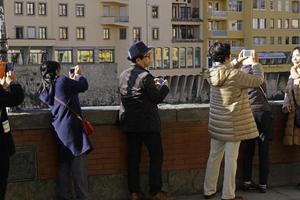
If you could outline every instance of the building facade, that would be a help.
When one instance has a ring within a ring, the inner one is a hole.
[[[218,40],[225,41],[231,44],[232,48],[232,53],[236,55],[243,49],[254,49],[258,53],[260,62],[264,65],[266,72],[282,72],[289,71],[291,65],[290,58],[291,50],[295,47],[300,45],[300,14],[300,0],[209,0],[204,2],[204,12],[206,13],[204,19],[204,38],[206,38],[204,45],[206,49],[212,42]],[[212,64],[207,56],[207,65],[211,66]]]
[[[127,59],[127,49],[131,43],[141,40],[154,48],[153,59],[154,61],[150,71],[156,76],[164,76],[170,81],[171,89],[170,102],[186,101],[195,97],[194,92],[198,98],[200,94],[201,80],[199,75],[203,68],[202,59],[204,55],[203,46],[203,5],[203,1],[195,0],[93,0],[86,1],[72,0],[13,0],[4,0],[5,13],[9,50],[8,59],[18,65],[39,65],[45,60],[53,59],[65,65],[87,64],[96,66],[100,63],[116,63],[118,67],[117,74],[131,65]]]

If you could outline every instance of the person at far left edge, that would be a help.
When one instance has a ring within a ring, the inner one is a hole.
[[[20,84],[16,82],[16,76],[15,71],[11,71],[7,73],[5,71],[6,65],[0,65],[0,108],[0,117],[1,121],[0,134],[0,200],[4,200],[6,191],[8,175],[9,173],[10,157],[14,154],[15,150],[15,146],[13,140],[7,114],[6,107],[11,107],[16,106],[22,103],[24,99],[24,93],[22,88]]]
[[[152,76],[150,72],[146,69],[151,65],[152,61],[151,55],[153,50],[141,41],[132,45],[128,51],[128,58],[134,65],[121,73],[119,81],[119,89],[121,97],[120,114],[120,121],[123,131],[127,134],[128,148],[128,184],[131,200],[145,200],[146,198],[140,187],[140,179],[139,168],[142,144],[145,144],[148,150],[150,158],[149,180],[150,188],[150,195],[149,200],[174,200],[174,198],[162,190],[162,174],[163,152],[161,137],[160,133],[161,129],[161,124],[157,104],[161,103],[167,95],[169,91],[167,80],[160,81]]]

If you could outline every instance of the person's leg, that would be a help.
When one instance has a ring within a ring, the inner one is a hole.
[[[158,132],[150,132],[152,133],[147,133],[143,134],[143,141],[147,148],[149,153],[150,161],[149,177],[150,193],[152,195],[156,194],[161,191],[162,187],[162,172],[163,154],[163,150],[160,133]]]
[[[225,147],[225,143],[226,142],[213,139],[211,139],[210,146],[210,151],[209,158],[208,158],[206,171],[204,183],[204,195],[211,195],[215,193],[216,193],[217,181],[218,181],[219,173],[221,162],[223,158]]]
[[[141,151],[142,143],[140,133],[127,133],[128,151],[128,188],[130,193],[139,193],[141,192],[140,185],[140,181],[139,170]]]
[[[8,155],[5,155],[1,154],[0,159],[0,200],[4,200],[5,198],[6,189],[7,185],[7,180],[9,172],[9,159],[10,159]]]
[[[87,165],[87,156],[86,154],[82,154],[82,155],[75,157],[71,162],[71,167],[74,184],[75,194],[76,200],[87,200],[89,199],[88,184]]]
[[[253,159],[255,151],[255,147],[256,139],[251,139],[243,141],[244,145],[243,154],[243,167],[242,174],[244,183],[245,182],[251,181],[252,177],[252,169]]]
[[[236,184],[235,185],[236,178],[237,160],[239,151],[240,141],[236,142],[226,142],[225,145],[225,162],[224,177],[222,195],[222,199],[231,199],[235,198],[235,194]]]
[[[269,142],[272,132],[272,120],[271,113],[269,112],[264,112],[263,116],[261,119],[261,127],[262,127],[260,131],[261,136],[258,143],[259,145],[259,185],[262,189],[266,189],[268,179],[269,171]],[[264,192],[266,191],[262,190],[260,191]]]
[[[59,189],[58,195],[60,200],[68,200],[72,199],[72,193],[71,188],[72,184],[71,177],[71,169],[70,162],[66,161],[60,161],[59,165],[58,180],[58,191]]]

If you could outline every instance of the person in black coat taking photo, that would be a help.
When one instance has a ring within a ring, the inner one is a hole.
[[[120,115],[123,131],[126,132],[128,141],[128,184],[131,200],[142,200],[146,198],[140,188],[139,179],[139,168],[142,144],[144,143],[148,150],[150,158],[149,183],[150,183],[150,196],[149,200],[169,200],[174,199],[166,193],[162,191],[162,173],[163,151],[160,132],[161,130],[161,124],[157,104],[162,102],[169,92],[168,84],[166,80],[160,79],[155,79],[147,69],[151,65],[152,61],[151,58],[152,48],[147,47],[144,43],[140,41],[132,45],[129,49],[128,54],[128,58],[134,65],[121,73],[119,83],[119,89],[121,97]]]
[[[16,82],[16,75],[14,71],[11,71],[6,73],[5,70],[6,67],[1,65],[0,68],[0,83],[0,117],[1,121],[0,134],[0,200],[4,200],[6,191],[8,175],[9,174],[10,158],[15,152],[15,147],[12,136],[7,114],[6,107],[11,107],[16,106],[22,103],[24,99],[24,94],[21,85]]]

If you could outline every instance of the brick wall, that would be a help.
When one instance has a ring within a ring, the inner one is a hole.
[[[162,128],[162,137],[164,149],[164,162],[163,169],[168,171],[171,170],[205,169],[207,159],[209,152],[209,137],[207,131],[207,121],[199,122],[177,122],[163,123]],[[120,174],[125,172],[127,160],[126,155],[126,138],[117,125],[102,125],[96,127],[96,133],[90,137],[95,149],[88,157],[89,175]],[[32,130],[14,131],[14,137],[17,147],[32,145],[37,145],[38,171],[38,177],[41,179],[52,179],[56,176],[57,166],[57,150],[55,141],[49,129],[40,129],[36,130]],[[284,119],[279,119],[274,121],[274,126],[273,139],[270,145],[270,156],[272,164],[287,163],[300,162],[300,152],[298,148],[294,146],[284,146],[281,141],[284,125]],[[147,155],[147,151],[143,148],[141,168],[143,172],[147,169],[149,159]]]

